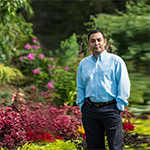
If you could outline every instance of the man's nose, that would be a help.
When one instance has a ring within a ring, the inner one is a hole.
[[[99,43],[96,39],[95,44],[97,45]]]

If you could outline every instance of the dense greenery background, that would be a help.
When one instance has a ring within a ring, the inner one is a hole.
[[[36,60],[34,66],[29,63],[24,65],[20,64],[19,57],[28,53],[28,51],[24,49],[25,44],[32,42],[31,37],[37,37],[42,45],[43,45],[36,54],[44,53],[46,57],[54,57],[58,62],[59,67],[69,66],[71,71],[71,78],[68,78],[68,75],[59,76],[64,83],[59,84],[59,80],[57,77],[57,88],[59,92],[59,101],[63,97],[64,99],[62,103],[69,99],[72,96],[71,101],[76,99],[76,86],[75,81],[76,71],[79,60],[88,55],[87,38],[87,34],[90,30],[99,29],[105,33],[108,41],[107,50],[113,53],[116,53],[122,57],[123,57],[126,63],[130,74],[131,82],[131,97],[129,100],[131,103],[142,104],[142,105],[149,104],[149,97],[150,99],[149,91],[150,87],[149,72],[150,65],[149,64],[150,55],[149,50],[150,45],[149,42],[149,35],[150,27],[149,15],[150,5],[148,0],[140,1],[141,0],[132,1],[113,1],[109,0],[105,1],[87,1],[83,0],[75,1],[47,1],[13,0],[10,2],[9,0],[0,1],[0,62],[2,65],[0,72],[1,76],[0,81],[1,83],[13,81],[17,76],[22,77],[21,71],[25,75],[29,75],[31,80],[33,77],[31,68],[38,67],[37,64],[44,66],[42,70],[46,69],[45,63],[48,63],[47,58],[44,58],[43,64],[42,64]],[[51,78],[43,72],[40,78],[40,81],[44,80],[48,82]],[[19,69],[21,72],[17,71],[14,69],[8,69],[8,66]],[[37,81],[40,77],[35,77],[32,81]],[[82,57],[77,58],[77,54]],[[63,68],[59,69],[63,72]]]
[[[100,13],[105,13],[112,14],[116,13],[115,9],[121,10],[120,11],[125,9],[125,4],[127,0],[122,1],[108,0],[107,1],[99,0],[95,1],[91,0],[85,1],[87,0],[77,0],[73,1],[69,0],[47,1],[43,1],[33,0],[31,4],[32,7],[34,11],[34,17],[29,20],[33,23],[33,27],[34,33],[39,39],[47,50],[48,49],[54,50],[59,47],[60,41],[64,40],[72,35],[72,33],[80,34],[84,34],[87,33],[86,27],[85,27],[83,23],[89,21],[90,15],[94,15]]]

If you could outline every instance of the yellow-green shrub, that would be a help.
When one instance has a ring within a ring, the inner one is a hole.
[[[5,64],[0,64],[0,84],[8,83],[12,83],[10,82],[15,81],[19,79],[19,78],[23,78],[23,75],[20,70],[16,69],[17,68],[13,68],[3,65]]]
[[[38,145],[37,143],[32,143],[30,144],[26,143],[21,149],[19,148],[16,150],[77,150],[75,145],[72,143],[70,142],[72,141],[63,142],[65,141],[56,139],[56,142],[48,143],[45,145],[46,144],[42,145]],[[3,148],[2,150],[4,150]]]

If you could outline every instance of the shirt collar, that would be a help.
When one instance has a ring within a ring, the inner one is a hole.
[[[98,54],[98,61],[102,61],[106,58],[107,52],[105,49],[99,56]],[[93,54],[92,53],[92,57],[96,62],[96,60]]]

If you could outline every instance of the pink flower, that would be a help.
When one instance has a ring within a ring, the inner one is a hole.
[[[32,49],[33,47],[36,51],[38,48],[38,46],[34,45],[32,45]]]
[[[47,87],[49,88],[53,88],[54,84],[54,80],[50,82],[48,82]]]
[[[24,62],[22,61],[24,61],[22,56],[20,56],[19,60],[20,58],[20,61]]]
[[[50,57],[49,59],[52,61],[55,59]]]
[[[69,67],[67,66],[66,65],[65,70],[69,70]]]
[[[37,70],[33,70],[31,71],[35,74],[37,74]]]
[[[27,57],[29,60],[33,60],[36,54],[34,53],[29,53],[27,56]]]
[[[40,53],[38,56],[40,60],[41,59],[44,57],[44,56],[45,55]]]
[[[48,73],[51,75],[54,73],[50,72]]]
[[[39,71],[42,69],[40,68],[35,69],[38,71]]]
[[[44,95],[44,91],[42,91],[41,90],[40,95]]]
[[[57,68],[53,66],[52,67],[53,70]]]
[[[52,67],[49,63],[48,66],[50,69]]]
[[[31,46],[30,44],[26,44],[25,47],[25,49],[30,50]]]
[[[35,38],[32,37],[33,44],[34,42],[35,44],[38,40],[39,39]]]
[[[37,68],[37,69],[31,71],[35,74],[40,74],[40,72],[41,68]]]

